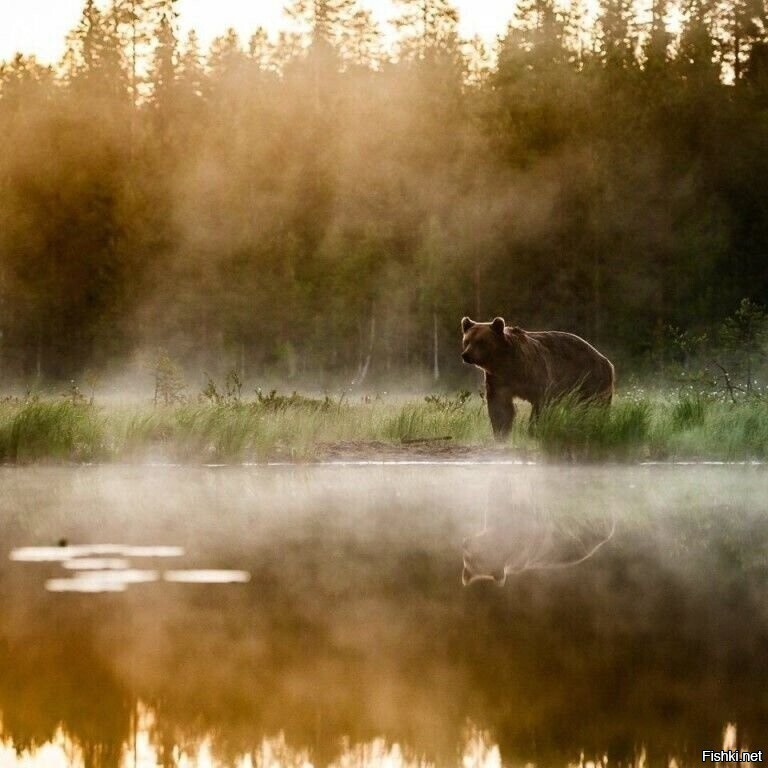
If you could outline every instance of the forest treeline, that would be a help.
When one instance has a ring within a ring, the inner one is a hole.
[[[512,21],[493,53],[459,35],[457,11],[445,0],[398,0],[394,43],[355,0],[293,0],[286,12],[286,31],[272,37],[260,28],[246,41],[230,30],[203,52],[194,33],[180,40],[174,0],[87,1],[60,64],[50,68],[21,53],[0,70],[0,382],[54,381],[120,369],[161,347],[194,371],[237,369],[249,379],[271,376],[289,381],[404,382],[410,376],[457,381],[464,374],[457,352],[460,316],[502,316],[525,327],[571,330],[596,342],[626,369],[651,370],[659,363],[668,327],[706,333],[734,311],[744,297],[763,304],[768,296],[768,14],[764,0],[601,0],[594,18],[588,6],[532,0],[509,4]]]

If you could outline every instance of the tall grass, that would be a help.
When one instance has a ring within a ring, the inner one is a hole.
[[[274,459],[305,461],[338,454],[339,447],[353,456],[370,458],[387,449],[430,451],[433,444],[445,450],[491,450],[561,461],[672,459],[768,460],[768,400],[755,399],[732,403],[699,396],[630,395],[618,398],[609,409],[565,401],[547,407],[529,428],[525,407],[507,442],[499,447],[493,440],[484,404],[476,397],[357,401],[270,395],[251,400],[230,400],[161,406],[143,405],[107,407],[66,399],[0,400],[0,461],[8,464],[41,461],[149,461],[231,462]]]
[[[346,443],[350,451],[375,452],[377,444],[400,445],[446,437],[452,440],[477,445],[491,443],[490,429],[480,403],[446,409],[423,402],[389,402],[355,403],[326,399],[286,398],[287,402],[275,403],[267,399],[245,402],[190,404],[109,415],[114,452],[125,457],[160,455],[175,460],[198,460],[225,461],[278,459],[307,460],[323,456],[331,447]]]
[[[724,460],[768,460],[768,399],[751,399],[735,403],[705,402],[699,406],[700,412],[694,411],[681,426],[680,414],[673,411],[668,424],[662,423],[662,427],[669,431],[664,442],[668,456],[691,458],[710,458]]]
[[[546,455],[558,458],[589,460],[622,459],[642,456],[646,450],[652,415],[652,406],[648,401],[628,400],[618,401],[611,407],[575,402],[572,397],[564,399],[544,409],[532,428],[532,434],[539,441],[541,449]]]
[[[20,403],[6,402],[0,405],[0,462],[25,462],[46,459],[56,460],[87,461],[106,458],[105,442],[106,434],[104,421],[98,411],[86,404],[74,404],[68,400],[52,401],[31,400]]]

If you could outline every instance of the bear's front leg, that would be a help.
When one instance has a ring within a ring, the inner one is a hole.
[[[486,373],[486,396],[489,415],[494,435],[498,439],[504,439],[509,435],[515,416],[515,408],[512,393],[509,388],[500,384],[490,375]]]

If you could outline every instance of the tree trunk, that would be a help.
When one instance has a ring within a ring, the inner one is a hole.
[[[354,383],[359,386],[363,383],[368,373],[372,357],[375,340],[375,333],[376,327],[375,316],[372,311],[371,315],[370,332],[369,344],[367,354],[365,358],[361,363],[359,370]]]
[[[404,363],[406,370],[409,366],[410,360],[410,307],[406,304],[406,310],[404,314],[404,321],[403,319],[404,326],[402,334],[404,338]]]
[[[746,389],[748,394],[752,393],[751,392],[752,378],[752,365],[751,354],[749,351],[747,354],[747,384]]]
[[[440,377],[439,362],[439,346],[438,323],[438,316],[436,311],[433,311],[433,377],[435,381],[438,381]]]
[[[131,17],[131,104],[129,130],[129,156],[132,163],[134,158],[136,126],[137,92],[137,67],[138,23],[136,5],[135,0],[130,5]]]
[[[0,269],[0,382],[2,382],[5,374],[4,357],[5,336],[4,335],[4,325],[6,320],[5,295],[5,285],[4,272]]]
[[[38,323],[38,328],[36,350],[36,380],[39,385],[42,379],[42,327],[40,323]]]
[[[480,264],[478,259],[475,260],[474,275],[475,301],[475,319],[480,320],[481,318],[480,286]]]
[[[594,243],[593,262],[593,335],[596,344],[600,339],[602,328],[602,272],[601,257],[598,249]]]

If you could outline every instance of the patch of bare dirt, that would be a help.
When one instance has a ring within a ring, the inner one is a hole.
[[[475,460],[480,461],[521,459],[520,455],[514,454],[507,446],[480,446],[463,444],[447,438],[443,439],[411,440],[396,443],[378,441],[348,441],[320,444],[317,449],[317,461],[372,461],[423,460],[428,461]]]

